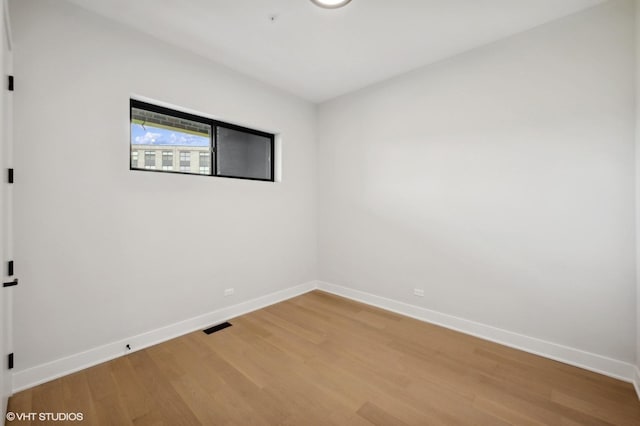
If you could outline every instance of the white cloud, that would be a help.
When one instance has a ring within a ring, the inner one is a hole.
[[[135,142],[138,144],[154,144],[161,136],[161,134],[159,133],[145,132],[147,133],[143,136],[139,136],[135,138]]]

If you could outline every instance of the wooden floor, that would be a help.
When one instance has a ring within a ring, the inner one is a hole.
[[[561,425],[640,425],[640,404],[630,384],[324,293],[316,291],[232,320],[234,326],[210,335],[196,332],[16,394],[9,402],[9,410],[15,412],[82,412],[85,424],[110,425],[331,425],[427,425],[431,424],[466,425],[536,424]],[[6,422],[23,425],[29,422]]]

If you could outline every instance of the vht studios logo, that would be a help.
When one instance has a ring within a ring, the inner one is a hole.
[[[11,422],[14,421],[50,421],[54,422],[59,421],[83,421],[83,413],[62,413],[40,412],[42,413],[35,412],[23,413],[7,412],[6,417],[7,421]]]

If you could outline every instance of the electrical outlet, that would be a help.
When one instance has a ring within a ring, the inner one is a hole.
[[[421,297],[424,297],[425,293],[424,294],[424,289],[414,288],[414,295]]]
[[[235,288],[229,288],[224,290],[224,296],[229,296],[233,295],[235,290],[233,289]]]

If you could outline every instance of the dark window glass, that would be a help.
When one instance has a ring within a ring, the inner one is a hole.
[[[272,147],[273,141],[272,137],[264,136],[243,131],[224,127],[220,125],[217,128],[217,169],[218,175],[233,177],[241,177],[268,180],[272,180]]]

